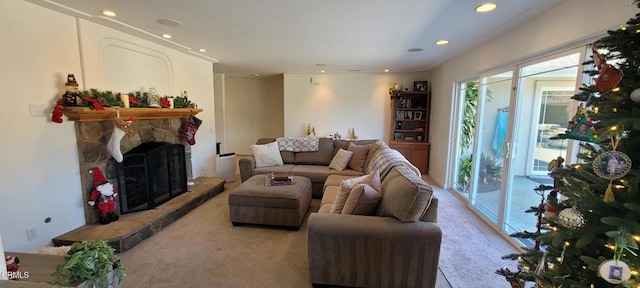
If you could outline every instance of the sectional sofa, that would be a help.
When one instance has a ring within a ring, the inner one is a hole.
[[[308,255],[310,280],[315,285],[331,285],[361,287],[435,287],[442,234],[437,222],[438,201],[429,185],[423,181],[419,172],[399,153],[380,141],[374,140],[349,141],[320,138],[317,152],[291,152],[281,151],[282,165],[257,168],[255,158],[241,159],[239,163],[242,182],[252,176],[269,172],[284,173],[306,177],[311,180],[313,198],[321,198],[320,210],[309,215],[308,222]],[[345,209],[337,215],[334,203],[344,191],[343,181],[375,172],[380,185],[371,185],[380,190],[377,198],[364,199],[365,192],[350,208],[348,214]],[[349,149],[349,144],[369,147],[362,170],[354,169],[337,170],[328,168],[339,149]],[[277,139],[258,139],[257,144],[271,143]],[[370,199],[377,200],[372,207]]]

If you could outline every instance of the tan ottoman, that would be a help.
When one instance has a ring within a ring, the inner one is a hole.
[[[295,176],[294,184],[281,186],[265,186],[265,175],[254,175],[234,190],[230,192],[228,202],[229,202],[230,220],[234,226],[240,225],[244,223],[253,224],[285,226],[291,229],[297,230],[300,226],[309,208],[312,196],[311,189],[311,182],[308,178],[300,176]]]

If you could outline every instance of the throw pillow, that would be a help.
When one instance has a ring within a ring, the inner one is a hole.
[[[262,145],[251,145],[252,152],[255,159],[257,168],[275,166],[283,165],[283,161],[280,153],[278,143],[276,142],[272,142]]]
[[[347,150],[353,152],[353,154],[349,162],[348,167],[354,170],[364,172],[364,164],[371,146],[370,144],[364,145],[356,145],[350,142]]]
[[[341,214],[342,211],[351,190],[358,184],[370,184],[374,178],[375,173],[371,173],[373,174],[369,174],[354,178],[352,178],[342,181],[338,189],[336,197],[330,211],[330,214]]]
[[[340,171],[344,170],[347,166],[353,154],[353,152],[342,149],[339,149],[329,165],[329,169],[330,168]]]
[[[343,208],[341,214],[368,215],[373,215],[382,197],[381,188],[381,181],[378,173],[372,173],[373,175],[370,183],[366,184],[358,184],[351,189]]]

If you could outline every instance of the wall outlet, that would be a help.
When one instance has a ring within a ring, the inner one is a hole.
[[[36,228],[31,228],[26,230],[27,234],[27,240],[30,241],[34,240],[38,237],[37,236]]]

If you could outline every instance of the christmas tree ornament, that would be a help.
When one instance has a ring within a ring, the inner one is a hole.
[[[630,93],[630,98],[633,102],[637,103],[640,103],[640,88],[636,89]]]
[[[95,167],[88,171],[93,174],[94,182],[94,187],[89,196],[89,201],[87,202],[89,206],[96,206],[99,211],[101,224],[107,224],[118,220],[119,216],[115,212],[115,198],[117,195],[112,184],[107,181],[99,167]]]
[[[568,208],[561,211],[558,215],[558,223],[564,227],[570,229],[577,229],[581,228],[586,224],[586,220],[581,212],[577,210],[575,206]]]
[[[615,201],[612,184],[613,180],[623,177],[631,170],[632,165],[630,157],[624,153],[616,150],[623,133],[622,131],[615,126],[609,129],[612,151],[607,151],[596,156],[592,164],[595,174],[602,178],[610,180],[604,195],[604,201],[610,203]]]
[[[598,92],[603,93],[607,92],[616,87],[621,80],[623,76],[622,71],[616,68],[612,65],[606,63],[605,57],[594,48],[592,48],[594,62],[596,67],[599,72],[599,76],[595,80],[595,85]]]
[[[617,261],[612,259],[602,262],[599,266],[598,271],[600,276],[606,281],[612,284],[619,284],[624,282],[630,279],[631,275],[631,271],[628,265],[621,261]]]
[[[183,126],[183,128],[181,134],[182,139],[186,141],[187,143],[191,145],[195,145],[195,135],[199,127],[202,123],[202,120],[192,115],[188,119]]]
[[[593,125],[594,124],[588,114],[588,110],[581,103],[575,115],[569,123],[568,130],[570,130],[566,133],[565,138],[583,141],[594,143],[599,143],[599,138]]]
[[[121,151],[121,141],[126,134],[133,135],[134,131],[131,126],[133,121],[131,116],[127,121],[120,119],[119,110],[115,110],[117,111],[117,118],[113,121],[114,127],[110,139],[107,144],[107,149],[114,159],[120,164],[123,160],[123,155]]]

